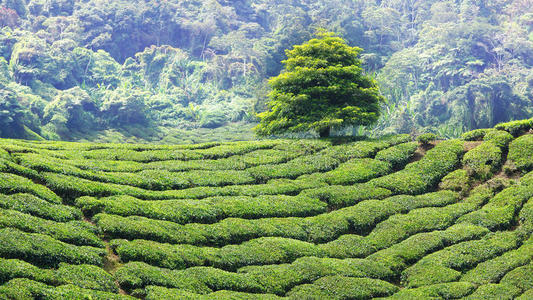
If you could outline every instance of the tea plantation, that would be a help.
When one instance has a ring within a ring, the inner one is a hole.
[[[417,142],[407,135],[388,136],[379,139],[279,140],[170,146],[0,140],[0,299],[372,299],[533,299],[533,119],[501,124],[494,128],[467,132],[461,139],[442,141],[423,138]]]

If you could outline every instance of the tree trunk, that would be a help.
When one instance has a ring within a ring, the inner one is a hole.
[[[320,139],[321,138],[328,138],[330,135],[330,131],[331,131],[330,127],[325,127],[327,128],[322,128],[319,132]]]

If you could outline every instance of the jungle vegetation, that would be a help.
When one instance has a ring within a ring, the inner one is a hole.
[[[375,78],[385,99],[379,121],[371,128],[347,127],[332,134],[432,132],[444,137],[455,136],[472,129],[495,126],[499,122],[530,117],[533,112],[533,2],[517,0],[465,0],[447,1],[425,0],[324,0],[317,1],[261,0],[194,0],[188,1],[122,0],[0,0],[0,137],[85,141],[122,141],[180,143],[253,138],[252,128],[259,122],[256,114],[265,111],[269,88],[266,80],[281,73],[286,50],[311,39],[317,27],[338,33],[350,46],[363,48],[360,57],[365,73]]]

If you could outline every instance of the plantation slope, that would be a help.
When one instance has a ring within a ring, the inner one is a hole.
[[[497,125],[495,129],[469,131],[460,139],[419,144],[406,135],[360,140],[277,140],[173,146],[102,144],[0,140],[0,299],[282,299],[369,299],[374,298],[407,299],[529,299],[533,286],[533,119]]]

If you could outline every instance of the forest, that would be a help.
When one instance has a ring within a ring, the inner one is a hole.
[[[354,46],[364,49],[361,56],[365,72],[375,78],[385,99],[378,123],[371,127],[342,128],[337,134],[371,134],[432,132],[442,137],[456,137],[472,129],[490,127],[505,121],[529,118],[533,113],[533,2],[526,0],[464,0],[446,1],[424,0],[322,0],[318,1],[262,0],[137,0],[0,0],[0,137],[75,141],[187,143],[220,140],[254,139],[251,129],[258,121],[257,114],[265,110],[268,90],[267,79],[280,73],[286,50],[310,38],[318,27],[336,32]]]

